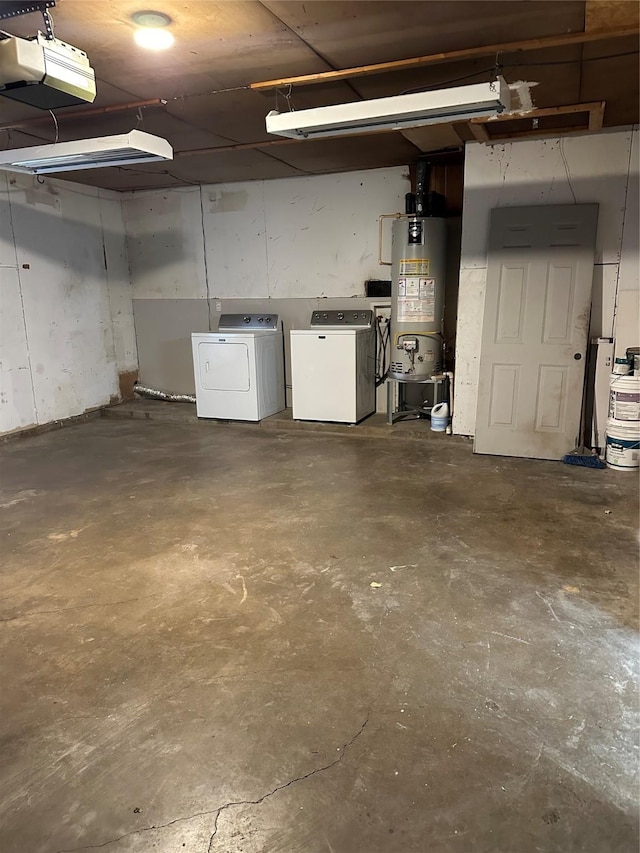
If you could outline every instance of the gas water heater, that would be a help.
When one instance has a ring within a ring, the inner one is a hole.
[[[425,191],[428,181],[428,165],[419,163],[415,195],[407,194],[406,214],[394,220],[392,228],[392,280],[390,378],[403,381],[420,381],[442,371],[444,304],[446,257],[446,220],[444,216],[444,199],[437,194]]]

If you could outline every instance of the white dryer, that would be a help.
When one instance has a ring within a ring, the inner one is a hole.
[[[192,345],[196,392],[196,408],[198,417],[236,420],[257,421],[283,410],[285,406],[283,337],[278,315],[270,314],[246,315],[242,314],[222,314],[217,332],[192,333]]]
[[[304,420],[355,423],[375,412],[375,332],[373,326],[373,312],[369,310],[353,311],[313,311],[309,329],[294,330],[290,331],[293,419]]]

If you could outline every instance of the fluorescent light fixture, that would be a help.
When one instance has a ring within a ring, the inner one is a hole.
[[[173,149],[165,139],[137,130],[124,134],[79,140],[70,142],[54,143],[19,149],[0,151],[0,170],[40,175],[49,173],[106,167],[173,159]]]
[[[266,128],[269,133],[281,136],[304,139],[330,137],[380,130],[401,130],[405,128],[467,120],[474,117],[497,115],[510,109],[510,91],[508,85],[501,76],[495,82],[475,84],[454,88],[408,94],[364,101],[283,113],[272,111],[266,116]]]

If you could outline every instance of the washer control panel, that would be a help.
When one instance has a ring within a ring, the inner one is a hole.
[[[227,331],[244,329],[251,330],[261,329],[272,330],[278,330],[279,326],[279,318],[277,314],[265,313],[261,314],[221,314],[218,331]]]
[[[312,313],[310,324],[311,327],[353,327],[366,328],[371,326],[373,322],[373,311],[369,309],[349,310],[317,310]]]

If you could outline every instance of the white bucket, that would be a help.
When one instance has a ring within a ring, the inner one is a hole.
[[[610,381],[610,395],[609,418],[619,421],[640,421],[640,376],[624,376],[612,374]]]
[[[606,438],[606,463],[608,467],[620,470],[637,471],[640,466],[640,421],[634,422],[625,421],[621,422],[610,418],[607,423]]]
[[[431,431],[445,432],[448,423],[449,415],[448,403],[444,402],[438,404],[431,409],[430,418],[431,416]]]

